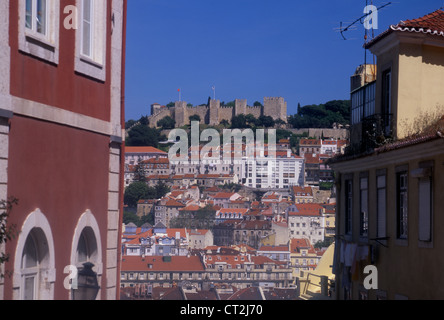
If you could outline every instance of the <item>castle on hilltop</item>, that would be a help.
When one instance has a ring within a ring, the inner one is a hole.
[[[287,102],[281,97],[266,97],[262,106],[247,106],[247,100],[235,99],[235,106],[222,106],[219,100],[210,100],[209,105],[191,106],[187,106],[187,103],[183,101],[176,101],[174,107],[167,107],[156,103],[151,106],[151,115],[149,118],[149,127],[157,127],[157,122],[167,116],[169,116],[176,121],[176,127],[179,127],[190,124],[190,117],[197,114],[201,120],[201,124],[216,125],[221,123],[221,121],[226,120],[231,123],[233,117],[240,114],[251,114],[256,118],[263,116],[270,116],[275,120],[280,119],[287,123]]]

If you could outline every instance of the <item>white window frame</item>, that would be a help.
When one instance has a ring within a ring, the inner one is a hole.
[[[377,227],[377,238],[383,238],[387,237],[387,175],[385,170],[379,172],[376,177],[376,195],[377,199],[376,203],[377,219],[376,223]],[[379,240],[383,242],[382,243],[386,244],[386,240]]]
[[[90,0],[92,5],[91,14],[91,32],[90,36],[91,42],[91,51],[90,55],[85,55],[83,52],[83,2],[84,0],[76,0],[76,5],[78,9],[79,21],[78,28],[76,33],[75,71],[79,73],[104,82],[106,78],[107,34],[108,18],[107,12],[108,8],[108,0]]]
[[[26,25],[26,0],[19,0],[19,17],[18,22],[19,26],[18,31],[18,42],[19,50],[23,52],[55,64],[59,64],[59,34],[60,12],[60,1],[56,0],[46,0],[46,33],[42,34],[33,29],[27,28]],[[32,0],[34,10],[36,7],[37,0]]]

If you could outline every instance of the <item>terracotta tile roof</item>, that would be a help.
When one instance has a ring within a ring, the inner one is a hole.
[[[263,297],[258,287],[251,287],[243,289],[237,291],[226,300],[263,300]]]
[[[121,267],[122,271],[162,271],[166,272],[185,271],[205,271],[203,264],[198,256],[173,256],[169,257],[155,256],[147,256],[143,258],[140,256],[125,256],[122,260],[122,265]]]
[[[143,164],[169,164],[169,159],[167,158],[149,158],[151,159],[144,160],[139,163]]]
[[[302,145],[310,145],[319,146],[321,145],[321,141],[317,139],[301,139],[299,143],[300,147]]]
[[[296,210],[298,211],[289,211],[289,215],[292,216],[321,216],[321,211],[322,213],[323,208],[320,204],[312,203],[304,203],[302,204],[295,204]]]
[[[392,26],[392,28],[401,31],[417,31],[434,34],[440,35],[444,35],[444,11],[440,10],[436,10],[435,12],[431,13],[419,18],[410,20],[402,21],[396,25]]]
[[[216,193],[213,197],[212,195],[212,198],[217,199],[228,199],[232,197],[232,196],[236,194],[234,193],[220,192]]]
[[[185,205],[173,199],[171,199],[166,202],[165,206],[170,207],[185,207]]]
[[[139,146],[135,147],[129,146],[125,146],[125,153],[158,153],[166,155],[168,155],[168,153],[153,147],[149,146]]]
[[[257,250],[260,251],[289,251],[289,247],[286,245],[282,245],[280,246],[262,246]]]
[[[395,25],[391,25],[388,30],[385,31],[369,42],[364,47],[369,48],[377,42],[394,32],[401,32],[420,33],[433,35],[444,36],[444,11],[440,9],[435,11],[420,18],[402,21]]]
[[[179,211],[197,211],[201,208],[199,206],[194,204],[190,204],[183,208],[179,209]]]
[[[313,192],[311,187],[305,187],[297,186],[293,186],[293,192],[295,196],[313,196]]]
[[[290,252],[295,253],[300,253],[300,250],[303,249],[308,249],[308,252],[311,253],[315,253],[315,251],[312,245],[309,240],[310,239],[304,238],[292,238],[290,241]]]

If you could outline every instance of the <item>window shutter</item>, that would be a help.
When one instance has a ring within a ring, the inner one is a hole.
[[[386,176],[378,176],[377,179],[377,236],[380,237],[386,237]]]
[[[419,179],[419,241],[431,241],[432,235],[432,209],[431,202],[432,198],[431,193],[431,181],[430,177]]]

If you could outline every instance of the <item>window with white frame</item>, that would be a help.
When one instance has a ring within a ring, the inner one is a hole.
[[[47,30],[48,11],[47,8],[47,0],[26,0],[26,8],[25,6],[26,14],[25,25],[27,29],[31,32],[44,36],[46,36]]]
[[[368,235],[368,177],[361,177],[360,180],[360,236],[365,237],[369,236]]]
[[[386,193],[387,195],[386,182],[386,174],[382,174],[377,176],[377,201],[376,205],[377,213],[377,219],[376,223],[377,227],[377,238],[384,238],[387,236],[386,227],[386,222],[387,198]]]
[[[106,74],[105,70],[106,50],[107,22],[107,0],[77,0],[77,6],[79,9],[79,27],[77,31],[76,42],[76,55],[75,68],[77,72],[95,78],[104,82]]]
[[[47,240],[42,230],[37,228],[33,228],[27,237],[22,251],[21,264],[21,268],[20,273],[22,278],[21,287],[21,299],[26,300],[35,300],[44,299],[43,292],[47,284],[42,279],[42,273],[47,270],[49,257],[49,250],[47,244]]]
[[[59,39],[60,1],[52,0],[19,0],[19,50],[28,54],[58,65],[59,54],[58,53]]]
[[[433,235],[433,176],[432,172],[433,164],[420,164],[420,168],[412,172],[412,176],[419,179],[418,180],[418,237],[419,241],[425,242],[432,243]]]

